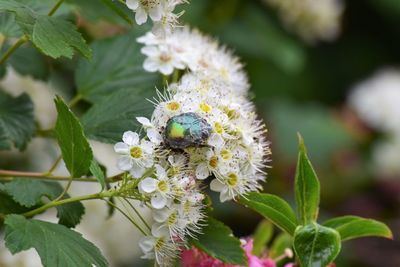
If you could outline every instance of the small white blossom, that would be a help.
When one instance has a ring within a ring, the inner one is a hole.
[[[159,71],[165,75],[169,75],[173,73],[174,69],[184,69],[185,67],[181,61],[176,55],[169,47],[165,46],[148,46],[144,48],[140,51],[148,57],[144,62],[143,66],[146,71],[153,72]]]
[[[123,142],[115,143],[114,149],[116,153],[122,154],[118,160],[117,164],[119,169],[123,171],[129,171],[134,178],[138,178],[142,176],[147,168],[150,168],[153,164],[153,147],[152,143],[145,140],[139,140],[139,136],[136,132],[128,131],[123,134]]]
[[[126,3],[128,8],[136,12],[135,19],[137,24],[140,25],[146,22],[149,15],[153,21],[158,21],[161,19],[162,15],[162,0],[127,0]]]

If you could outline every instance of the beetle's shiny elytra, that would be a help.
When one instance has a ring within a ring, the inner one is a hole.
[[[188,147],[205,145],[205,142],[211,134],[212,128],[207,122],[207,121],[195,113],[190,112],[188,113],[184,113],[175,116],[169,119],[166,125],[164,132],[164,140],[166,144],[170,147],[174,149],[183,149]]]

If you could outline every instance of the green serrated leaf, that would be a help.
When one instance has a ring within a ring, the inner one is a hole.
[[[239,202],[249,207],[268,219],[281,229],[292,235],[293,235],[298,224],[295,213],[287,202],[275,195],[259,193],[253,192],[240,199]]]
[[[29,96],[25,93],[17,97],[13,97],[1,91],[0,92],[0,150],[12,149],[13,144],[17,149],[23,150],[35,132],[34,114],[33,112],[34,106]]]
[[[46,181],[35,180],[24,178],[18,178],[5,184],[3,191],[13,198],[14,201],[25,207],[34,207],[42,204],[42,198],[45,197],[51,200],[55,199],[63,192],[63,188],[59,183]],[[56,207],[57,211],[57,216],[59,219],[59,223],[69,227],[75,227],[80,221],[85,211],[84,207],[80,201],[59,206]],[[68,193],[63,198],[69,198]]]
[[[153,92],[159,83],[159,75],[154,73],[145,72],[142,66],[145,58],[140,51],[141,46],[136,41],[137,34],[131,32],[125,35],[105,40],[97,41],[92,44],[93,56],[92,61],[80,60],[75,75],[76,82],[79,93],[85,99],[91,102],[96,103],[113,93],[122,89],[130,89],[130,97],[137,95],[138,101],[143,101],[143,97],[139,95],[140,89],[145,89]]]
[[[190,243],[195,246],[202,250],[211,256],[222,261],[226,263],[238,265],[246,265],[247,261],[245,256],[244,251],[241,247],[240,241],[232,235],[232,231],[226,226],[221,222],[213,218],[209,217],[206,223],[206,226],[202,229],[202,233],[198,235],[196,239],[191,239]]]
[[[19,215],[10,215],[6,217],[5,240],[7,248],[14,254],[31,248],[35,248],[39,255],[44,267],[70,267],[74,266],[85,267],[90,267],[94,266],[101,267],[107,267],[108,263],[101,253],[99,249],[90,242],[84,239],[82,235],[61,225],[51,223],[32,219],[29,220]]]
[[[392,239],[393,237],[391,230],[383,223],[372,219],[368,219],[356,216],[342,216],[344,217],[339,217],[328,220],[323,225],[334,229],[338,231],[341,237],[341,240],[344,241],[356,238],[363,237],[372,236],[383,237]]]
[[[55,102],[58,114],[55,129],[55,134],[62,153],[63,158],[67,168],[73,177],[80,177],[87,174],[93,157],[92,151],[83,131],[81,124],[77,118],[63,101],[60,97],[56,97]]]
[[[38,16],[33,27],[32,40],[36,47],[40,49],[43,53],[51,57],[56,58],[63,56],[71,59],[75,50],[79,51],[84,57],[89,58],[91,57],[91,52],[90,48],[86,43],[86,42],[73,24],[63,19],[42,15]]]
[[[127,89],[123,90],[120,90],[114,93],[95,104],[84,115],[81,119],[85,132],[88,138],[107,143],[114,143],[119,142],[124,131],[138,129],[142,126],[136,121],[135,117],[140,116],[149,116],[153,108],[152,104],[145,100],[146,96],[150,97],[154,92],[151,90],[132,90]]]
[[[3,191],[0,191],[0,213],[5,215],[13,213],[23,213],[29,210],[25,207],[19,204],[9,195]]]
[[[319,203],[320,199],[320,186],[319,181],[314,170],[310,161],[306,153],[306,149],[302,138],[299,134],[299,152],[296,172],[295,179],[295,194],[297,207],[301,223],[305,225],[312,222],[315,222],[318,216]]]
[[[333,262],[339,253],[341,248],[341,241],[339,233],[334,229],[322,226],[315,223],[313,223],[303,226],[299,226],[296,230],[294,237],[293,246],[299,261],[301,267],[317,267],[326,266],[330,263]]]
[[[105,181],[105,177],[104,173],[100,167],[98,163],[94,158],[92,161],[89,169],[90,171],[96,178],[100,184],[102,188],[102,190],[104,190],[106,186]]]
[[[257,227],[253,235],[253,248],[252,253],[257,256],[260,256],[265,248],[267,244],[271,239],[273,235],[273,226],[270,222],[266,220],[262,220]]]

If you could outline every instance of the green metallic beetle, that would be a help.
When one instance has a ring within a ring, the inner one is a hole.
[[[183,149],[188,147],[199,146],[205,146],[206,141],[210,135],[213,128],[208,124],[206,120],[195,113],[190,112],[188,113],[184,113],[175,116],[169,119],[166,125],[164,132],[164,140],[165,144],[174,149]]]

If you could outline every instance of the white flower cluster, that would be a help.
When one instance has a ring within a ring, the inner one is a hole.
[[[314,43],[319,40],[329,41],[335,39],[340,32],[340,22],[344,7],[342,0],[264,0],[264,2],[277,9],[283,22],[287,27],[289,29],[295,32],[306,41],[310,43]]]
[[[137,40],[145,45],[142,51],[147,57],[144,63],[144,68],[149,71],[159,71],[165,74],[183,74],[179,81],[168,86],[164,93],[158,92],[158,98],[152,101],[156,107],[150,119],[142,117],[136,118],[143,126],[143,137],[134,132],[126,132],[123,136],[123,142],[115,144],[115,151],[121,155],[118,165],[121,170],[129,172],[133,178],[139,179],[138,188],[148,202],[153,211],[154,222],[151,235],[144,237],[140,244],[146,258],[155,258],[160,265],[168,266],[173,255],[177,254],[187,238],[201,230],[201,223],[204,217],[203,196],[199,188],[204,188],[204,179],[211,177],[210,189],[219,193],[221,202],[233,199],[261,188],[260,182],[265,180],[265,169],[270,151],[264,135],[266,131],[265,125],[257,118],[254,107],[247,97],[249,87],[246,75],[238,59],[227,49],[219,46],[216,42],[194,30],[187,28],[181,28],[165,38],[158,38],[150,32]],[[167,133],[167,125],[177,117],[191,122],[189,129],[173,128]],[[183,134],[182,141],[177,140],[176,148],[169,145],[169,134]],[[197,133],[205,134],[202,140],[187,144],[187,137],[190,141]]]
[[[390,177],[395,176],[400,176],[400,85],[400,71],[393,69],[386,69],[380,71],[370,78],[363,82],[355,86],[350,95],[348,100],[350,105],[357,113],[360,118],[369,126],[385,134],[385,140],[381,140],[374,146],[373,154],[374,166],[379,174]]]
[[[140,25],[146,23],[149,16],[153,23],[153,28],[152,32],[158,36],[164,36],[171,33],[172,29],[177,26],[179,17],[184,13],[181,12],[176,14],[174,11],[177,5],[188,2],[185,0],[126,0],[127,7],[135,12],[135,19],[137,24]]]

